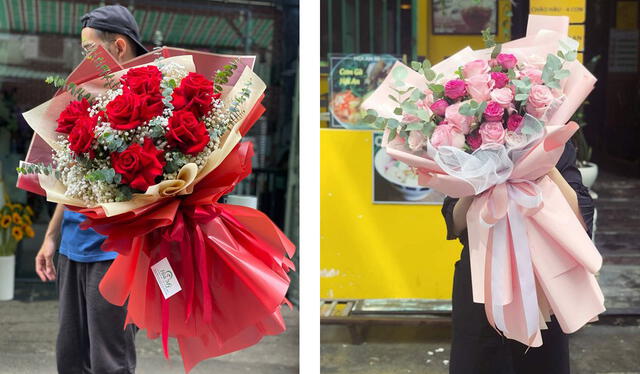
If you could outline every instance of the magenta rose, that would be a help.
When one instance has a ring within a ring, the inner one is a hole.
[[[439,99],[430,106],[431,111],[437,115],[441,116],[445,116],[445,111],[449,105],[447,101],[444,99]]]
[[[501,53],[496,56],[496,62],[505,69],[511,69],[516,66],[517,61],[516,57],[514,55],[505,53]]]
[[[505,131],[503,127],[501,122],[486,122],[480,125],[479,133],[482,139],[482,144],[487,144],[491,143],[502,144],[504,143]]]
[[[551,91],[547,86],[543,85],[533,85],[529,93],[526,108],[526,112],[539,119],[545,113],[546,109],[553,99],[553,95]]]
[[[462,71],[464,77],[467,78],[480,74],[484,74],[488,72],[490,68],[489,69],[488,63],[484,60],[478,59],[480,60],[475,60],[467,63],[463,66]]]
[[[507,74],[500,72],[491,72],[490,76],[494,83],[494,88],[502,88],[506,86],[508,84],[509,80]]]
[[[482,138],[479,132],[475,131],[467,135],[466,139],[467,143],[471,148],[473,150],[475,150],[479,148],[482,144]]]
[[[445,118],[448,124],[452,125],[459,131],[464,134],[468,134],[470,130],[470,127],[473,121],[473,116],[468,116],[460,114],[459,110],[462,103],[456,103],[447,107],[445,111]]]
[[[444,87],[445,95],[450,98],[455,100],[462,97],[466,94],[466,85],[464,80],[460,79],[455,79],[447,82]]]
[[[503,88],[495,89],[491,91],[490,96],[492,101],[496,102],[504,108],[506,108],[510,106],[514,98],[513,91],[509,88],[505,87]]]
[[[441,146],[450,146],[458,148],[463,148],[465,141],[465,136],[454,127],[451,125],[446,124],[442,125],[438,125],[431,136],[431,143],[435,148],[439,148]]]
[[[416,151],[422,148],[426,140],[426,136],[421,132],[423,131],[419,131],[413,130],[415,131],[410,131],[410,133],[408,139],[408,143],[409,147],[412,151]]]
[[[509,117],[507,123],[507,127],[509,131],[517,131],[522,123],[523,117],[516,113],[509,115]]]
[[[480,74],[469,78],[466,80],[467,84],[467,89],[472,98],[477,102],[488,101],[490,97],[490,92],[493,87],[494,82],[492,80],[490,74]]]
[[[504,113],[504,109],[502,105],[494,101],[490,101],[484,111],[484,117],[487,121],[492,122],[501,121]]]

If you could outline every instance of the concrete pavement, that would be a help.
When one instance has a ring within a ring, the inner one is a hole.
[[[43,374],[56,373],[54,350],[57,331],[57,300],[45,300],[43,301],[18,301],[0,302],[0,374]],[[244,373],[275,374],[289,374],[298,373],[298,310],[290,311],[285,307],[283,312],[288,328],[284,335],[265,337],[259,344],[239,352],[201,362],[191,373],[239,374]],[[141,331],[138,335],[136,341],[138,364],[136,373],[150,373],[157,374],[184,373],[176,341],[171,341],[171,361],[168,362],[163,358],[161,340],[147,340],[145,331]]]

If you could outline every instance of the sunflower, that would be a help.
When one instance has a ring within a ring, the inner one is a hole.
[[[8,228],[12,221],[12,219],[10,215],[4,214],[6,215],[3,215],[0,222],[0,226],[3,228]]]
[[[22,240],[24,234],[22,228],[18,226],[14,226],[11,233],[13,237],[16,241],[18,241]]]
[[[23,223],[22,217],[17,213],[13,213],[13,223],[17,225],[22,225]]]
[[[24,226],[24,232],[27,237],[32,238],[36,235],[35,234],[32,228],[33,227],[26,225],[28,226]]]

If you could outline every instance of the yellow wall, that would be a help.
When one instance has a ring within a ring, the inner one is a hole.
[[[484,44],[480,35],[476,36],[470,35],[435,35],[431,34],[431,21],[430,4],[431,0],[418,0],[415,12],[417,23],[416,27],[417,53],[420,56],[426,56],[434,64],[441,61],[446,57],[467,46],[476,49],[484,48]],[[506,26],[507,31],[510,30],[510,24],[506,13],[511,11],[511,4],[510,0],[498,0],[498,32],[496,38],[497,41],[505,41],[504,25],[504,21],[507,21]],[[508,31],[506,39],[510,39],[510,34]]]
[[[320,129],[321,158],[321,231],[321,297],[329,298],[450,298],[454,262],[458,259],[461,247],[458,241],[445,241],[445,227],[439,205],[386,205],[372,204],[372,132],[364,130]]]
[[[362,130],[320,129],[321,153],[321,296],[325,298],[431,298],[448,299],[451,295],[453,264],[459,257],[461,246],[458,241],[445,241],[445,226],[440,210],[442,206],[416,205],[373,205],[372,200],[372,135],[370,131]],[[417,23],[417,54],[428,58],[435,63],[468,45],[474,48],[484,48],[481,36],[450,36],[430,34],[429,0],[419,0],[415,11]],[[509,0],[499,0],[498,41],[503,40],[504,36],[502,23],[511,7]]]

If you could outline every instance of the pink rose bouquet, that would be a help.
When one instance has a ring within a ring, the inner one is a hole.
[[[382,143],[390,156],[415,168],[420,185],[432,188],[452,197],[474,196],[467,217],[474,302],[483,303],[489,323],[508,338],[533,346],[542,345],[542,330],[553,313],[565,333],[574,332],[604,311],[604,300],[594,275],[603,263],[600,255],[557,186],[547,175],[562,155],[565,144],[579,126],[568,120],[594,87],[595,79],[576,59],[577,42],[567,37],[568,21],[562,17],[543,17],[531,15],[527,37],[478,51],[466,48],[433,66],[429,61],[413,62],[410,68],[398,62],[383,83],[361,106],[369,111],[366,120],[386,133]],[[424,92],[430,92],[430,105],[418,105],[426,96]]]

